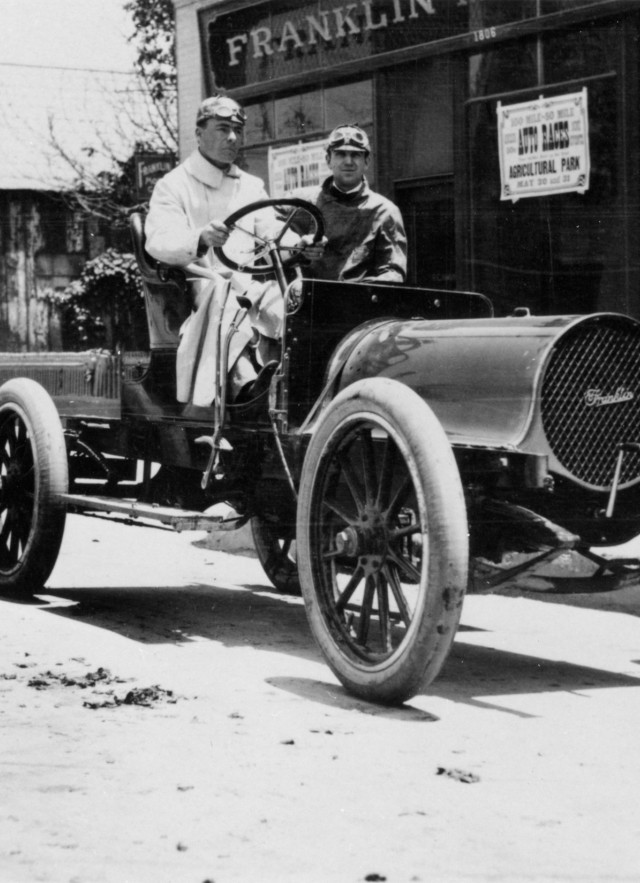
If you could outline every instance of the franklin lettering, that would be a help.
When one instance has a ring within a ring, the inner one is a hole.
[[[618,404],[634,400],[635,396],[634,391],[619,387],[614,393],[609,394],[605,394],[599,389],[590,389],[585,392],[585,402],[588,407],[599,407],[609,405]]]
[[[284,21],[278,33],[264,25],[236,34],[226,39],[228,67],[234,67],[242,63],[247,54],[254,59],[272,56],[277,53],[285,54],[291,50],[302,51],[309,47],[314,47],[321,41],[328,44],[367,32],[390,27],[396,24],[417,19],[424,15],[435,15],[434,0],[388,0],[374,5],[373,0],[361,0],[357,2],[340,5],[313,15],[301,16],[299,20],[291,18]]]

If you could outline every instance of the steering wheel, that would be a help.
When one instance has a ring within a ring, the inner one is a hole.
[[[214,248],[214,253],[219,260],[230,269],[248,273],[258,278],[272,275],[303,261],[303,246],[299,244],[299,237],[303,235],[310,236],[313,244],[321,240],[324,234],[324,223],[321,213],[311,202],[295,198],[261,200],[251,203],[228,216],[224,222],[232,231],[224,246]],[[262,217],[252,219],[250,224],[238,223],[245,217],[259,213]],[[253,230],[256,220],[259,233]]]

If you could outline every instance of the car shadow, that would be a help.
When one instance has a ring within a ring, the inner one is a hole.
[[[100,629],[106,629],[143,644],[185,644],[197,640],[212,640],[227,646],[257,646],[318,660],[320,656],[309,633],[302,598],[274,595],[265,585],[246,588],[192,584],[176,587],[101,587],[45,589],[38,597],[41,608],[55,615],[80,620]]]
[[[525,719],[536,716],[500,703],[499,697],[559,692],[586,696],[588,690],[618,687],[640,687],[640,668],[636,677],[559,660],[533,656],[466,643],[460,637],[460,632],[437,679],[419,694],[427,699],[436,697],[477,708],[501,712]],[[268,680],[271,685],[316,702],[337,708],[352,707],[357,703],[342,687],[310,679],[281,677]],[[389,716],[395,720],[437,720],[434,715],[420,710],[409,703]],[[380,707],[370,703],[360,703],[362,713],[378,714]],[[640,665],[640,660],[631,660],[632,663]]]
[[[329,707],[350,711],[356,711],[364,714],[402,722],[436,722],[440,718],[408,703],[395,707],[382,705],[354,698],[340,685],[308,678],[288,677],[280,677],[267,678],[267,683],[276,688],[297,696]]]
[[[7,601],[36,604],[47,613],[82,621],[94,627],[108,630],[142,644],[170,643],[175,645],[204,640],[218,642],[227,647],[249,646],[319,662],[324,661],[309,631],[302,599],[294,596],[280,596],[267,586],[233,587],[193,584],[173,587],[102,587],[46,589],[33,599],[3,597]],[[640,679],[629,675],[542,656],[534,656],[465,642],[465,633],[487,631],[466,623],[461,626],[449,656],[438,678],[422,693],[426,697],[438,697],[480,708],[497,710],[523,717],[531,717],[496,701],[497,697],[550,692],[570,692],[576,694],[589,690],[616,687],[640,687]],[[360,703],[339,687],[319,681],[293,677],[275,679],[271,685],[326,705],[355,708]],[[405,720],[426,719],[410,706],[405,706]],[[381,708],[370,703],[371,709]]]
[[[495,702],[496,697],[558,692],[586,695],[588,690],[620,687],[640,687],[640,667],[636,677],[604,669],[586,666],[555,658],[528,655],[469,643],[459,634],[438,678],[424,691],[427,696],[436,696],[480,708],[499,710],[521,717],[532,716]]]

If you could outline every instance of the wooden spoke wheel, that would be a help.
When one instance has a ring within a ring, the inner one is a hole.
[[[65,441],[59,417],[51,398],[40,385],[31,380],[22,378],[9,381],[0,388],[0,591],[19,593],[40,591],[55,565],[64,533],[66,509],[61,496],[68,490],[68,474]]]
[[[443,429],[431,410],[415,392],[393,380],[378,378],[357,382],[338,395],[319,420],[306,454],[300,487],[297,527],[297,550],[302,589],[311,629],[334,673],[351,692],[366,699],[394,704],[408,699],[438,674],[455,636],[467,582],[468,550],[466,510],[457,466]]]

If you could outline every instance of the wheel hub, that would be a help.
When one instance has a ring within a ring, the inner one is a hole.
[[[359,519],[353,524],[337,533],[335,539],[335,547],[338,553],[351,557],[358,557],[360,565],[366,572],[374,572],[380,569],[386,557],[388,546],[388,533],[385,521],[378,509],[368,509],[360,515]]]

